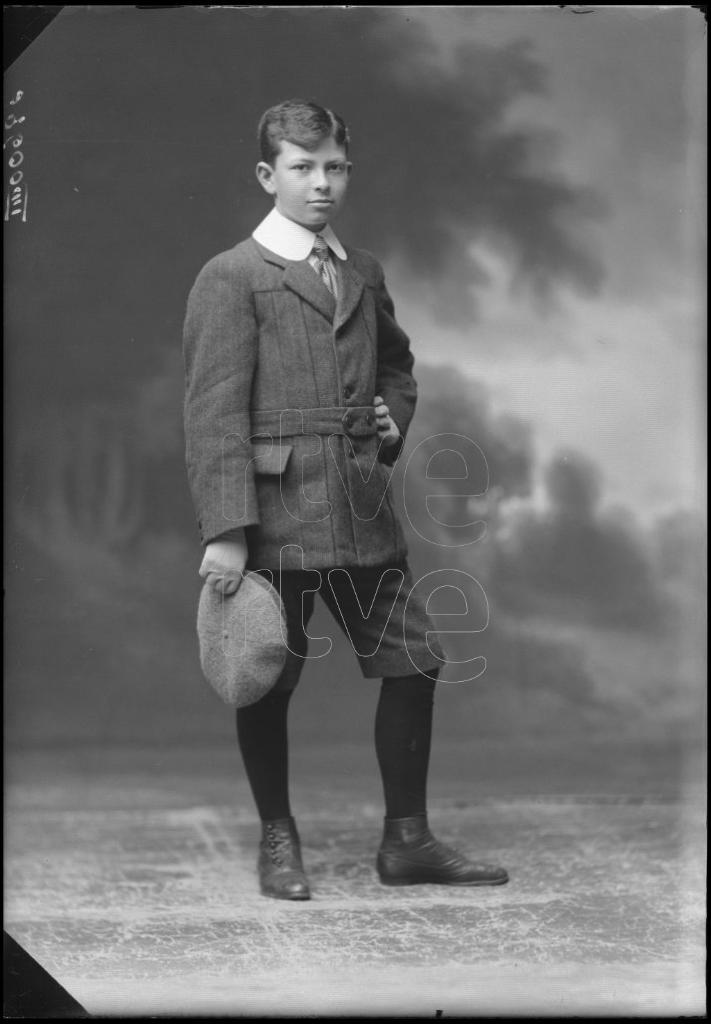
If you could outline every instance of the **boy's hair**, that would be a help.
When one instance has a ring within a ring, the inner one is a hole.
[[[347,126],[338,114],[311,101],[296,99],[292,99],[278,104],[268,109],[261,117],[258,129],[258,136],[262,159],[273,166],[284,140],[308,150],[313,150],[326,138],[332,136],[337,145],[343,146],[347,154],[350,140]]]

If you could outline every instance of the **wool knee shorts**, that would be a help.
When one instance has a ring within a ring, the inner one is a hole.
[[[317,592],[349,640],[365,678],[408,676],[417,672],[436,674],[446,659],[426,607],[426,596],[418,591],[406,560],[388,565],[367,568],[355,567],[317,570],[259,570],[279,591],[286,612],[288,645],[286,662],[274,690],[293,690],[297,685],[305,663],[309,658],[309,637],[307,628],[313,612]],[[318,638],[319,650],[324,647],[324,638]]]

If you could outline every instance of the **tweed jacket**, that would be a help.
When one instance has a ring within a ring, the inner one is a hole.
[[[370,566],[401,560],[408,552],[390,493],[388,468],[399,454],[416,404],[416,389],[409,340],[397,323],[380,264],[364,250],[346,249],[348,260],[338,262],[339,284],[337,301],[307,261],[286,260],[250,238],[211,259],[201,271],[189,295],[183,336],[186,379],[184,419],[188,477],[203,545],[238,527],[245,527],[250,567],[289,569]],[[396,447],[379,446],[373,406],[374,395],[381,395],[402,435]]]

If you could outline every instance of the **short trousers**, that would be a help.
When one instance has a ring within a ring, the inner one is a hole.
[[[446,658],[426,609],[426,598],[417,589],[406,561],[376,567],[354,567],[317,570],[259,570],[280,592],[286,615],[288,647],[286,663],[275,685],[274,690],[293,690],[298,684],[309,649],[308,624],[314,609],[317,592],[352,645],[364,678],[402,677],[420,672],[435,678]],[[319,652],[324,648],[324,638],[318,638]]]

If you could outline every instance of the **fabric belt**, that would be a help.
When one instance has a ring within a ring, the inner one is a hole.
[[[339,434],[354,436],[369,436],[377,433],[376,419],[373,405],[367,406],[330,407],[300,410],[296,409],[278,410],[253,410],[251,414],[251,425],[252,435],[263,432],[274,437],[285,437],[318,434],[326,435]]]

